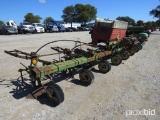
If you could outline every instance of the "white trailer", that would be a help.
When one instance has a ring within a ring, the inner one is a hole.
[[[81,27],[81,24],[77,23],[72,23],[72,27],[74,28]],[[71,23],[66,23],[68,24],[60,24],[62,25],[66,28],[71,27]]]

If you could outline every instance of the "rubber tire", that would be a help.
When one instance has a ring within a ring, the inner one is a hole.
[[[125,51],[122,53],[121,52],[121,56],[122,60],[127,60],[130,56],[129,52]]]
[[[48,99],[52,102],[54,102],[52,103],[56,106],[63,102],[64,100],[64,94],[62,90],[59,85],[55,84],[56,83],[52,83],[45,89],[48,91],[49,90],[53,90],[56,97],[57,101],[53,100],[52,97],[50,97],[48,93],[47,94]]]
[[[102,73],[106,73],[110,71],[111,70],[111,66],[109,62],[107,61],[100,61],[98,65],[99,71]],[[103,69],[102,65],[106,68],[108,69]]]
[[[26,34],[26,32],[27,31],[23,30],[23,34]]]
[[[94,76],[92,72],[86,69],[84,69],[80,71],[79,76],[81,82],[86,86],[88,86],[94,82]],[[83,80],[84,76],[81,74],[85,74],[85,78],[88,78],[90,80],[86,82],[87,81]]]
[[[142,49],[142,45],[140,44],[138,44],[139,51],[140,50]]]
[[[139,50],[138,46],[135,46],[134,48],[136,54]]]
[[[50,30],[48,31],[51,33],[54,31]]]
[[[135,54],[135,50],[132,48],[128,51],[131,57],[132,56]]]
[[[5,31],[5,35],[9,35],[8,31]]]
[[[49,33],[49,30],[47,28],[46,32]]]
[[[122,63],[122,59],[120,55],[115,55],[117,56],[113,56],[111,59],[112,64],[117,66]],[[116,59],[120,62],[115,62],[114,59]]]

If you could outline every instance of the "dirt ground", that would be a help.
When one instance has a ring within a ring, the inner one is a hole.
[[[31,89],[29,86],[29,88],[21,86],[19,79],[20,75],[17,70],[24,67],[18,63],[22,62],[26,66],[30,64],[30,61],[25,60],[18,58],[13,57],[4,53],[4,50],[11,50],[16,49],[21,50],[25,52],[29,52],[36,51],[39,47],[48,42],[56,40],[75,40],[79,39],[83,42],[91,42],[90,34],[87,32],[47,33],[41,34],[13,35],[6,36],[2,35],[0,37],[0,102],[0,120],[69,120],[160,120],[160,32],[155,30],[150,36],[148,40],[141,51],[132,56],[127,60],[122,62],[119,66],[112,66],[110,72],[106,74],[102,74],[98,72],[93,72],[95,78],[94,83],[87,87],[80,84],[78,75],[76,75],[74,80],[71,79],[67,80],[62,75],[62,80],[58,80],[57,84],[61,87],[65,95],[65,99],[63,103],[56,107],[54,107],[45,99],[33,100],[35,99],[26,99],[25,96],[30,93]],[[53,45],[68,47],[72,46],[72,44],[68,42],[64,42],[62,43],[56,43]],[[44,49],[44,52],[51,52],[51,49]]]

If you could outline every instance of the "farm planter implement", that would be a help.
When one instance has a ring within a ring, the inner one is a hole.
[[[105,73],[109,72],[111,68],[110,64],[105,59],[105,57],[111,55],[111,51],[105,50],[104,46],[98,47],[100,46],[96,46],[96,50],[89,49],[85,50],[81,49],[83,45],[92,47],[91,46],[91,44],[83,43],[79,41],[65,40],[60,40],[60,41],[75,42],[76,44],[74,48],[72,49],[57,47],[51,47],[52,50],[56,51],[56,53],[48,54],[44,54],[42,55],[38,54],[38,51],[47,45],[52,43],[59,42],[59,41],[54,41],[46,44],[36,51],[37,52],[28,53],[17,50],[10,51],[6,51],[4,52],[8,54],[18,58],[27,59],[31,60],[31,64],[27,67],[25,65],[25,69],[18,69],[21,74],[22,83],[25,85],[25,83],[22,72],[26,71],[28,73],[33,87],[37,89],[37,88],[41,87],[45,90],[47,94],[49,99],[57,105],[61,103],[64,99],[64,95],[62,90],[59,86],[54,83],[54,74],[59,73],[63,73],[67,74],[67,70],[68,71],[72,78],[73,76],[73,70],[77,70],[79,73],[79,77],[81,82],[86,86],[90,85],[93,81],[94,80],[94,76],[90,70],[93,66],[92,63],[97,61],[100,72]],[[63,56],[58,60],[49,61],[40,59],[45,56],[61,55],[59,54],[63,54]],[[40,66],[39,63],[43,63]],[[46,86],[46,83],[50,84]]]
[[[95,67],[93,66],[98,64],[98,68],[101,73],[108,73],[111,69],[111,64],[106,60],[111,59],[112,65],[117,65],[121,64],[122,60],[126,60],[136,52],[142,49],[142,42],[138,42],[137,38],[129,37],[125,37],[125,33],[127,28],[127,23],[122,21],[111,21],[97,20],[96,24],[91,33],[92,43],[86,43],[78,41],[68,40],[60,40],[54,41],[47,43],[42,46],[35,52],[27,53],[19,50],[7,51],[3,51],[12,56],[24,59],[30,60],[31,62],[29,66],[25,66],[25,65],[21,63],[25,68],[19,70],[21,77],[22,82],[25,86],[25,80],[23,76],[23,72],[27,72],[29,75],[29,79],[32,85],[36,89],[43,88],[49,99],[51,101],[56,105],[59,105],[64,99],[64,94],[61,88],[56,84],[55,85],[55,80],[54,75],[58,74],[65,75],[69,74],[74,79],[74,71],[78,72],[80,81],[86,86],[92,84],[94,80],[94,76],[91,70]],[[51,45],[58,42],[69,42],[74,43],[74,48],[62,48],[62,47]],[[52,53],[44,54],[39,53],[40,50],[49,45],[51,46]],[[45,57],[50,57],[51,60],[46,59],[44,60]],[[86,47],[82,49],[83,45]],[[55,57],[56,54],[59,57]],[[59,58],[58,60],[54,58]]]

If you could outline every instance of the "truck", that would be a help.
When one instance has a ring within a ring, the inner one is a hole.
[[[58,28],[54,22],[50,21],[51,22],[46,22],[44,25],[45,32],[59,32],[59,29]]]
[[[20,23],[20,25],[18,29],[18,33],[22,33],[20,34],[24,33],[22,34],[30,33],[34,34],[35,33],[35,29],[33,25],[32,25],[28,22],[24,22]]]
[[[44,33],[45,31],[43,26],[41,25],[43,24],[37,23],[32,23],[32,24],[35,28],[35,32],[38,33]]]

